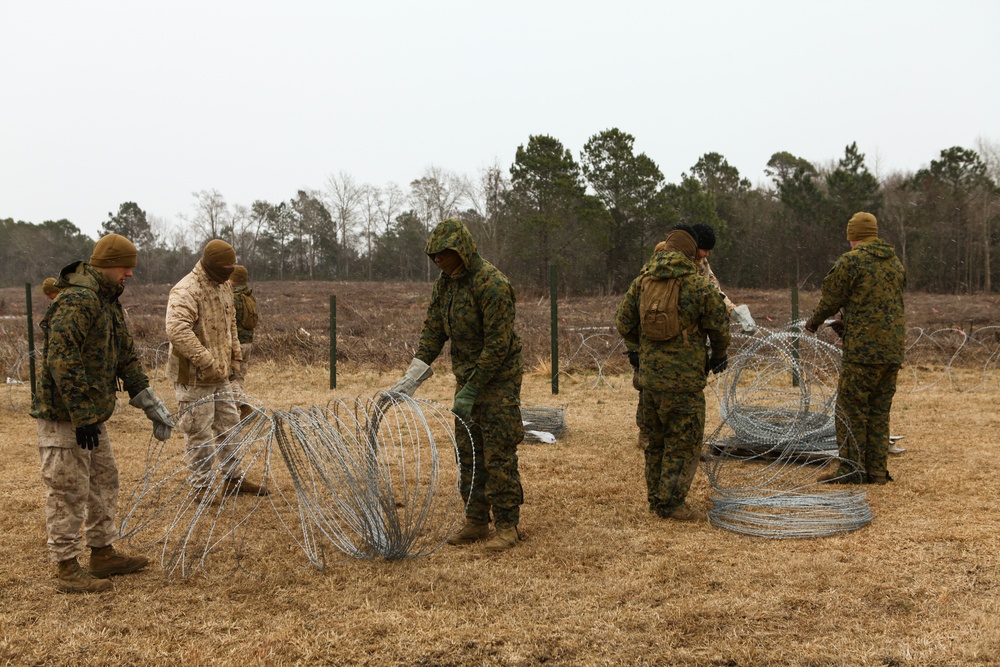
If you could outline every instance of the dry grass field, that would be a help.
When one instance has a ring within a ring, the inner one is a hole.
[[[526,405],[566,405],[568,434],[554,444],[523,444],[519,451],[526,497],[521,526],[525,540],[512,551],[491,555],[479,547],[444,547],[427,557],[399,561],[351,560],[319,571],[310,567],[298,546],[261,511],[247,534],[241,572],[229,548],[212,552],[211,571],[186,580],[168,579],[156,563],[140,574],[118,578],[112,593],[87,596],[57,594],[47,556],[34,423],[24,409],[0,408],[0,533],[4,545],[0,568],[0,665],[292,664],[371,665],[886,665],[1000,665],[1000,574],[995,499],[999,471],[996,392],[956,392],[944,384],[927,390],[904,371],[893,411],[893,432],[905,436],[906,453],[889,460],[894,483],[866,488],[875,521],[855,533],[818,539],[776,540],[749,537],[713,527],[665,522],[646,511],[641,452],[635,447],[634,392],[616,351],[599,370],[570,366],[555,397],[543,372],[528,374],[522,398]],[[428,288],[404,285],[390,296],[373,288],[338,297],[338,384],[331,391],[321,345],[329,288],[298,284],[260,286],[266,309],[283,314],[262,329],[262,356],[250,370],[247,387],[271,409],[327,403],[332,397],[370,395],[394,382],[411,354]],[[122,476],[122,504],[143,473],[150,425],[139,411],[125,407],[109,421]],[[996,321],[992,299],[928,297],[929,301],[908,298],[908,314],[928,313],[927,327]],[[519,304],[529,366],[543,369],[548,301],[524,297]],[[138,288],[126,304],[141,341],[155,347],[155,317],[161,317],[166,288]],[[560,303],[566,327],[604,326],[615,297]],[[790,319],[786,295],[744,295],[758,319],[769,312],[778,324]],[[419,395],[450,405],[452,380],[441,360]],[[711,488],[700,471],[689,495],[694,506],[709,509]],[[956,369],[958,384],[974,385],[983,369]],[[17,290],[1,290],[7,314],[16,314]],[[707,391],[710,426],[720,418],[712,386]],[[170,386],[157,378],[156,391],[175,407]],[[814,294],[804,296],[803,313],[815,304]]]

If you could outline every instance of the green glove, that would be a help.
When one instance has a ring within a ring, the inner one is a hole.
[[[469,384],[465,384],[458,392],[455,396],[452,412],[465,422],[471,421],[471,415],[474,403],[478,393],[478,389]]]

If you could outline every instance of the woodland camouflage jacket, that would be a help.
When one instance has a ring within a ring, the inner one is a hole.
[[[449,277],[442,272],[433,285],[431,299],[424,322],[416,357],[430,365],[441,352],[446,341],[451,340],[452,369],[459,385],[470,384],[478,390],[490,383],[513,379],[524,372],[520,338],[514,329],[515,315],[515,296],[513,288],[502,272],[479,255],[471,235],[463,223],[456,220],[446,220],[437,226],[428,240],[425,251],[429,255],[451,248],[462,257],[465,270],[455,277]]]
[[[706,337],[710,342],[712,355],[718,359],[726,355],[730,340],[729,317],[720,292],[697,272],[696,264],[679,252],[659,252],[647,263],[639,276],[631,284],[616,313],[616,327],[627,343],[639,344],[641,383],[643,389],[676,393],[700,391],[705,387],[708,350],[705,344]],[[651,341],[641,331],[640,299],[643,282],[647,276],[663,279],[680,278],[678,297],[678,324],[688,335],[678,335],[668,341]]]
[[[905,341],[905,328],[903,294],[905,283],[905,270],[895,254],[893,246],[880,239],[858,245],[838,258],[822,283],[821,299],[809,321],[816,329],[829,317],[842,310],[844,327],[843,344],[843,360],[851,363],[870,364],[900,364],[904,361]]]
[[[233,361],[242,361],[242,354],[238,339],[232,288],[228,280],[220,284],[211,280],[200,262],[170,290],[166,313],[166,333],[170,346],[167,372],[172,381],[185,385],[217,385],[222,381],[212,375],[212,363],[218,361],[223,367],[226,378],[231,374]]]
[[[246,284],[237,284],[232,286],[233,291],[235,315],[237,326],[239,343],[244,344],[252,343],[254,334],[254,328],[247,328],[243,326],[244,317],[245,299],[248,297],[253,298],[253,289]]]
[[[40,324],[44,337],[42,363],[30,414],[34,417],[53,421],[70,422],[77,427],[106,421],[114,412],[118,379],[132,398],[150,385],[135,351],[133,339],[126,326],[123,311],[118,299],[123,290],[121,286],[110,283],[100,271],[79,260],[64,268],[57,283],[61,290],[50,305]]]

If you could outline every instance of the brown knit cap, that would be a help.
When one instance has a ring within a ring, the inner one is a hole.
[[[847,240],[861,242],[874,240],[878,238],[878,232],[877,221],[874,215],[866,212],[859,212],[854,214],[847,224]]]
[[[683,230],[674,230],[669,232],[666,238],[666,252],[681,252],[694,262],[697,252],[697,244],[694,238],[687,232]]]
[[[230,278],[231,281],[235,284],[245,284],[248,280],[248,272],[245,266],[241,265],[236,265]]]
[[[211,280],[218,284],[226,282],[233,273],[233,267],[236,263],[236,252],[230,244],[220,239],[212,239],[205,247],[200,263]]]
[[[95,246],[89,262],[92,266],[105,268],[114,267],[135,267],[137,263],[137,251],[133,243],[123,236],[112,233],[100,238]]]
[[[43,281],[41,288],[43,294],[50,297],[54,295],[59,293],[60,289],[56,286],[58,281],[50,276]]]

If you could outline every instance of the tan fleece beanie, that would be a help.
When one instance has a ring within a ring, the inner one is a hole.
[[[89,262],[92,266],[104,268],[115,267],[135,267],[137,262],[137,250],[130,240],[120,235],[111,233],[101,238],[96,244]]]
[[[694,238],[688,232],[681,230],[674,230],[669,232],[666,238],[666,252],[681,252],[694,262],[697,252],[697,244]]]
[[[863,242],[878,239],[878,232],[877,221],[874,215],[866,212],[859,212],[854,214],[848,223],[847,230],[847,240]]]
[[[242,265],[236,265],[233,270],[230,280],[235,284],[245,284],[248,280],[248,270]]]
[[[228,280],[233,272],[236,261],[236,254],[234,248],[228,243],[219,239],[213,239],[206,245],[200,262],[208,275],[214,282],[221,284]]]

